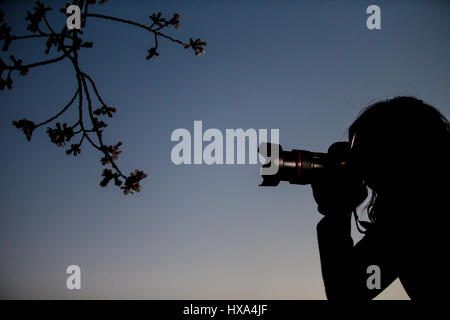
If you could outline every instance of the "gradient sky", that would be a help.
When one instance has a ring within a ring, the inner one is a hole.
[[[450,36],[450,1],[118,1],[111,0],[93,11],[147,23],[149,14],[160,11],[167,16],[175,12],[182,14],[181,29],[167,32],[181,40],[198,37],[208,42],[205,55],[198,57],[171,42],[161,41],[160,56],[148,61],[144,59],[153,42],[151,34],[130,26],[107,21],[88,20],[84,38],[94,42],[94,48],[83,50],[80,57],[81,68],[94,78],[106,102],[117,107],[118,111],[105,132],[106,142],[124,142],[119,164],[126,173],[139,167],[149,173],[140,194],[125,197],[116,187],[100,188],[100,154],[86,146],[78,158],[70,157],[50,142],[44,130],[36,131],[30,143],[11,123],[24,117],[38,122],[47,119],[66,103],[76,89],[75,77],[69,62],[33,69],[27,77],[16,77],[13,90],[0,92],[0,176],[0,291],[3,298],[240,299],[325,299],[315,228],[321,217],[317,212],[310,187],[282,184],[276,188],[260,188],[259,165],[173,165],[170,158],[172,131],[177,128],[193,129],[193,120],[203,120],[203,128],[279,128],[282,147],[325,151],[332,142],[346,138],[346,130],[362,108],[378,100],[399,95],[413,95],[438,108],[448,119],[450,115]],[[2,5],[6,19],[19,34],[24,32],[26,11],[31,9],[33,1],[5,1]],[[43,58],[44,42],[34,41],[13,43],[10,51],[28,63]],[[80,265],[82,274],[82,291],[66,290],[66,267],[72,264]],[[366,28],[366,9],[371,3],[381,6],[382,30],[370,31]],[[382,295],[386,298],[406,298],[398,281]],[[50,20],[55,24],[65,24],[65,17],[54,11]],[[76,113],[68,113],[65,120],[74,119]],[[54,7],[59,9],[62,1],[53,1]]]

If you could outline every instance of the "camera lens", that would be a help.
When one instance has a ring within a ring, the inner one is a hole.
[[[282,147],[277,144],[265,143],[260,145],[259,152],[268,160],[262,167],[261,173],[263,180],[260,186],[277,186],[280,181],[287,181],[292,184],[307,185],[312,183],[321,177],[325,173],[327,169],[340,168],[347,167],[350,148],[350,143],[346,142],[336,142],[329,147],[328,153],[312,152],[304,150],[299,150],[283,151]],[[265,168],[269,168],[274,166],[279,169],[273,174],[267,174]],[[272,151],[278,150],[277,153]]]
[[[277,186],[280,181],[287,181],[293,184],[307,185],[312,183],[315,177],[319,176],[325,167],[327,155],[324,153],[319,153],[302,150],[283,151],[282,146],[275,144],[267,144],[267,155],[265,155],[267,161],[263,166],[263,168],[268,168],[272,166],[278,166],[278,171],[274,174],[265,174],[262,169],[262,175],[263,181],[259,186]],[[276,157],[276,153],[272,156],[272,151],[278,148],[278,157]]]

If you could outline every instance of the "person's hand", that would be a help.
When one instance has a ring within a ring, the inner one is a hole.
[[[348,150],[344,149],[350,147],[340,142],[340,145],[336,144],[331,146],[328,153],[331,162],[335,162],[335,166],[331,163],[330,168],[319,178],[312,184],[313,194],[315,200],[318,205],[318,211],[324,215],[347,214],[352,212],[360,204],[365,200],[368,194],[367,189],[362,180],[352,169],[347,166],[340,166],[336,163],[340,163]]]

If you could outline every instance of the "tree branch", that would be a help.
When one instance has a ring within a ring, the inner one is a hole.
[[[0,90],[6,88],[11,89],[13,82],[11,78],[13,71],[18,71],[22,76],[26,75],[31,68],[48,65],[67,59],[71,62],[75,72],[77,87],[74,95],[64,107],[52,117],[37,124],[25,119],[13,121],[13,125],[24,132],[26,138],[30,140],[34,130],[55,121],[68,111],[78,97],[78,119],[73,125],[57,122],[54,128],[48,127],[47,131],[52,143],[60,147],[64,146],[76,136],[81,135],[77,143],[73,143],[66,153],[76,156],[81,152],[81,147],[86,138],[91,146],[103,154],[101,161],[102,165],[112,167],[103,169],[101,186],[106,186],[111,180],[127,194],[141,191],[140,181],[147,176],[143,171],[135,170],[128,176],[124,175],[116,163],[120,152],[121,141],[114,145],[105,145],[102,133],[107,124],[99,117],[104,116],[112,117],[116,110],[105,103],[93,79],[87,74],[81,71],[79,64],[79,51],[84,48],[89,48],[93,47],[93,42],[85,42],[78,36],[82,33],[78,30],[68,30],[65,25],[58,34],[48,20],[46,15],[52,8],[46,7],[37,0],[33,13],[29,12],[26,19],[28,24],[27,29],[35,34],[16,36],[11,34],[11,29],[5,22],[0,27],[0,41],[3,41],[3,50],[7,51],[14,40],[41,39],[46,39],[45,44],[46,48],[45,53],[49,55],[51,48],[56,47],[57,51],[63,51],[62,55],[46,60],[24,65],[20,59],[10,56],[13,65],[8,65],[0,58]],[[160,32],[166,27],[172,26],[178,29],[180,17],[177,13],[170,19],[163,18],[160,13],[151,15],[152,24],[148,26],[134,21],[89,12],[88,6],[97,1],[73,0],[73,4],[79,5],[82,11],[82,27],[84,28],[89,17],[117,22],[134,26],[152,33],[154,37],[154,46],[148,52],[147,60],[158,55],[159,36],[181,45],[185,48],[192,48],[196,55],[204,53],[206,42],[190,39],[189,44]],[[94,93],[102,107],[95,110],[93,108],[90,88]],[[42,24],[44,24],[50,33],[41,31]],[[86,128],[85,120],[90,122],[93,128]],[[1,21],[4,13],[0,12]],[[65,14],[64,8],[60,11]],[[88,116],[84,117],[86,111]]]

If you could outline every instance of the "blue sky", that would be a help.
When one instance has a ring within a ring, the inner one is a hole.
[[[101,168],[98,153],[86,147],[78,158],[69,157],[50,142],[44,130],[35,132],[30,142],[10,123],[23,117],[39,121],[56,113],[68,100],[76,89],[74,74],[69,62],[33,69],[27,77],[17,77],[12,91],[1,91],[0,160],[0,257],[0,285],[2,298],[103,298],[324,299],[315,227],[320,218],[309,187],[283,184],[276,188],[260,188],[259,165],[174,166],[169,157],[175,143],[170,141],[171,132],[179,127],[193,131],[193,120],[202,120],[204,129],[251,128],[278,128],[283,148],[325,151],[333,141],[346,139],[346,130],[362,108],[378,100],[400,95],[413,95],[438,108],[448,118],[450,114],[450,47],[449,43],[450,5],[447,1],[376,1],[381,8],[382,30],[369,31],[366,27],[368,1],[111,1],[91,11],[147,23],[150,13],[161,11],[166,17],[175,12],[181,14],[181,29],[167,32],[181,40],[198,37],[208,42],[205,55],[196,57],[192,52],[167,41],[160,41],[160,56],[148,61],[144,59],[153,42],[150,34],[131,26],[89,19],[84,38],[94,42],[94,48],[83,50],[80,59],[81,68],[94,78],[106,102],[117,107],[118,111],[105,132],[108,143],[124,142],[119,164],[126,172],[139,168],[149,173],[141,193],[126,197],[115,187],[99,188]],[[23,20],[33,1],[5,2],[3,8],[7,20],[17,31],[25,32]],[[10,51],[27,62],[43,59],[44,43],[33,41],[13,44]],[[80,265],[82,272],[82,290],[74,292],[65,289],[66,267],[72,264]],[[404,298],[403,288],[397,283],[385,297]],[[65,17],[54,11],[50,21],[56,25],[65,24]]]

